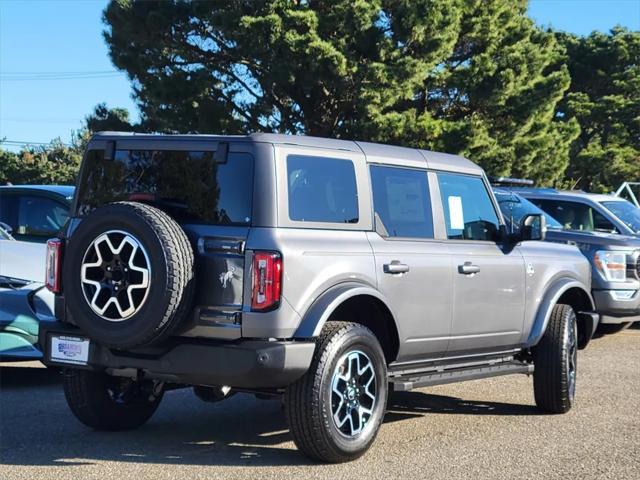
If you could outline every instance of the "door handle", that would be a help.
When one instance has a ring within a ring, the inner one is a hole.
[[[476,265],[474,265],[470,262],[466,262],[462,265],[458,265],[458,272],[461,274],[469,275],[473,274],[481,272],[480,271],[480,267]]]
[[[396,260],[394,260],[389,263],[383,265],[383,269],[384,273],[393,274],[399,274],[408,272],[410,270],[409,265],[400,262]]]

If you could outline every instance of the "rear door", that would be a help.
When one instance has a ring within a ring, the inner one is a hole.
[[[367,234],[374,251],[378,288],[390,302],[399,326],[400,342],[399,362],[440,358],[446,352],[451,326],[451,274],[450,257],[445,243],[434,239],[434,228],[432,216],[432,201],[426,169],[371,164],[370,168],[375,216],[375,231]]]
[[[488,186],[482,177],[478,176],[439,172],[437,178],[444,215],[448,249],[452,257],[453,295],[453,316],[450,342],[447,355],[453,356],[517,346],[520,341],[523,327],[525,299],[525,267],[524,260],[518,248],[509,249],[497,243],[500,223],[496,207],[489,193]]]

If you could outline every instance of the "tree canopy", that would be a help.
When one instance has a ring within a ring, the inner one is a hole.
[[[73,184],[79,168],[83,153],[77,148],[63,144],[59,139],[55,139],[49,145],[35,146],[29,146],[16,153],[0,148],[0,185],[9,184]]]
[[[109,108],[104,104],[99,104],[94,109],[85,119],[84,126],[72,135],[72,141],[70,145],[63,143],[60,138],[55,139],[46,145],[27,145],[18,152],[12,152],[2,148],[2,142],[0,138],[0,185],[9,184],[74,184],[78,172],[85,148],[93,132],[104,130],[121,130],[132,131],[138,129],[138,125],[130,124],[128,110],[119,108]]]
[[[92,132],[106,130],[236,134],[264,131],[375,141],[463,154],[484,167],[490,175],[532,178],[539,185],[577,186],[594,191],[616,188],[623,180],[640,180],[640,33],[617,27],[608,33],[595,32],[586,37],[540,29],[526,15],[527,0],[247,0],[165,1],[111,0],[104,12],[105,36],[113,64],[128,73],[141,114],[141,122],[133,124],[126,109],[97,105],[69,147],[56,140],[46,146],[25,148],[17,154],[0,149],[0,183],[72,183],[84,148]]]
[[[570,165],[567,173],[577,185],[588,190],[599,191],[620,185],[623,181],[640,180],[640,32],[631,32],[622,28],[615,28],[608,34],[595,32],[585,38],[563,33],[557,35],[560,42],[566,49],[567,55],[566,60],[572,80],[570,89],[558,107],[559,115],[563,118],[576,118],[581,126],[580,134],[570,148]]]
[[[355,0],[164,1],[158,2],[113,0],[105,10],[106,38],[113,63],[130,75],[146,129],[158,131],[241,133],[256,131],[271,131],[379,141],[463,153],[484,166],[490,174],[528,176],[546,185],[561,178],[568,163],[569,146],[579,133],[576,121],[554,121],[554,113],[570,82],[569,71],[559,62],[564,52],[552,33],[541,30],[526,16],[526,0]]]

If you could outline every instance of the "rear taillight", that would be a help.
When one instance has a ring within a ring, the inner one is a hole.
[[[60,279],[61,269],[62,241],[59,239],[55,238],[47,240],[46,258],[45,283],[47,288],[54,293],[60,293],[61,283]]]
[[[280,302],[282,279],[282,259],[280,254],[275,252],[267,252],[255,251],[253,257],[252,294],[252,310],[259,311],[271,310],[277,308]]]

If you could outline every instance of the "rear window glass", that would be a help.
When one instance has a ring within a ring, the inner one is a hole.
[[[116,150],[114,160],[105,160],[103,150],[92,150],[89,154],[85,164],[78,202],[78,212],[81,216],[96,207],[113,201],[141,201],[157,206],[183,223],[204,223],[226,225],[249,225],[251,221],[253,182],[253,158],[247,153],[229,153],[226,163],[216,162],[213,151]]]
[[[433,238],[433,224],[426,172],[415,170],[392,167],[372,166],[371,171],[372,186],[377,228],[378,232],[387,237]]]
[[[341,223],[358,223],[358,200],[354,165],[350,160],[309,156],[289,155],[287,161],[288,195],[289,215],[290,219],[295,221]]]

